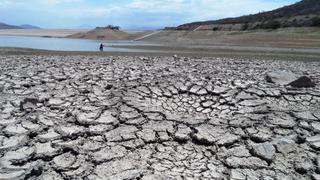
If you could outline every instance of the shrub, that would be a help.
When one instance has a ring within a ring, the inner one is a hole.
[[[249,25],[250,24],[247,23],[243,24],[241,28],[243,31],[248,30],[249,26]]]
[[[311,20],[311,26],[320,26],[320,17],[313,17]]]
[[[281,23],[280,22],[275,20],[270,20],[272,21],[267,21],[266,23],[262,24],[261,28],[266,29],[277,29],[281,27]]]

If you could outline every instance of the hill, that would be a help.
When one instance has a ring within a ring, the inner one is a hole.
[[[86,32],[80,32],[66,37],[70,38],[87,39],[93,39],[110,40],[122,40],[127,39],[130,35],[127,33],[122,31],[118,28],[100,27],[98,27],[93,30]]]
[[[211,21],[195,22],[181,25],[176,28],[176,30],[236,30],[259,29],[276,29],[282,27],[299,27],[316,26],[320,26],[320,0],[303,0],[299,2],[292,5],[286,6],[272,11],[264,12],[252,15],[248,15],[234,18],[229,18]]]
[[[20,25],[21,28],[26,29],[42,29],[39,27],[27,24],[22,24],[24,25]]]
[[[0,23],[0,29],[22,29],[22,27],[11,25],[6,24],[4,23]]]
[[[35,26],[27,24],[24,24],[19,26],[6,24],[7,23],[0,23],[0,29],[40,29],[40,27]]]

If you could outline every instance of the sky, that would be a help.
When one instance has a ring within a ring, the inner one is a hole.
[[[233,17],[261,12],[275,9],[280,7],[298,2],[300,0],[0,0],[0,22],[16,25],[27,24],[36,25],[45,28],[90,28],[98,26],[104,26],[110,24],[119,26],[124,29],[161,28],[169,26],[176,26],[185,23],[197,21],[212,20],[229,17]]]

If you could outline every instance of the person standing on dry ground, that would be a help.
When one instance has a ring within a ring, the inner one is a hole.
[[[102,53],[104,49],[104,45],[101,43],[99,48]]]

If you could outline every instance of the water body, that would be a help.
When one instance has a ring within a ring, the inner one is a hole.
[[[79,39],[57,38],[37,37],[21,36],[0,36],[0,47],[28,48],[45,50],[64,51],[90,51],[92,52],[99,51],[99,46],[102,42],[107,47],[104,47],[104,51],[111,52],[148,52],[148,50],[138,49],[119,48],[115,47],[110,47],[114,45],[137,46],[154,45],[148,42],[134,41],[120,41],[92,40]]]

